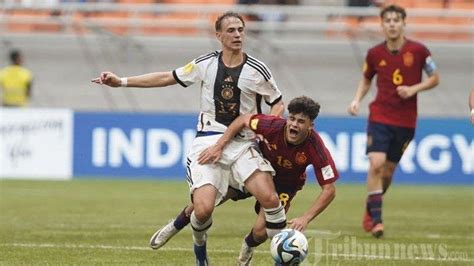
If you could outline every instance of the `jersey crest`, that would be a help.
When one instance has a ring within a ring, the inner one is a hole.
[[[221,92],[221,95],[223,99],[228,100],[232,99],[234,94],[233,91],[233,89],[228,87],[224,87]]]
[[[414,61],[414,56],[411,52],[407,52],[403,54],[403,62],[405,66],[410,67],[413,65]]]
[[[307,157],[304,152],[297,152],[295,158],[295,162],[300,165],[304,165],[307,161]]]

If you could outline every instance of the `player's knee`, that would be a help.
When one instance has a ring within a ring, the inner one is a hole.
[[[371,163],[369,167],[369,172],[371,172],[373,174],[377,175],[382,174],[384,169],[383,168],[383,164],[378,163],[374,162],[375,163]]]
[[[280,204],[280,202],[276,193],[274,192],[267,192],[269,193],[264,193],[259,199],[259,201],[262,207],[265,208],[275,208],[279,206]]]
[[[194,212],[196,219],[202,222],[206,221],[211,217],[214,207],[214,205],[213,204],[209,204],[206,202],[202,202],[196,203],[195,201],[194,206]]]
[[[280,203],[278,196],[273,187],[265,187],[256,191],[255,196],[255,197],[263,208],[276,208]]]

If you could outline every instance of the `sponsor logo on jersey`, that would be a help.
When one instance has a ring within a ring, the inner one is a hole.
[[[226,82],[233,82],[233,80],[231,76],[229,76],[223,80]]]
[[[328,165],[322,168],[321,169],[322,175],[324,180],[328,180],[329,179],[334,178],[334,173],[332,168],[331,165]]]
[[[414,55],[410,52],[405,52],[407,53],[403,54],[403,62],[405,66],[410,67],[413,65],[414,61]]]
[[[379,62],[379,64],[378,65],[382,67],[387,65],[386,61],[383,59]]]
[[[303,153],[305,152],[298,152],[295,157],[295,161],[297,164],[302,165],[306,163],[307,161],[307,156]]]

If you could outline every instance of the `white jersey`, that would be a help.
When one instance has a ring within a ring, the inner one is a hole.
[[[280,91],[277,87],[269,69],[264,63],[244,53],[244,62],[239,66],[232,68],[226,67],[221,59],[222,51],[216,51],[211,53],[201,56],[184,66],[173,71],[173,76],[178,83],[185,87],[189,86],[197,82],[201,82],[201,95],[199,120],[197,126],[197,131],[206,132],[210,131],[219,132],[224,132],[231,122],[241,114],[250,114],[261,113],[261,103],[262,97],[268,105],[272,105],[278,102],[282,96]],[[248,129],[245,133],[251,132]]]

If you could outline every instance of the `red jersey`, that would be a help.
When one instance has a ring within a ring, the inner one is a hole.
[[[317,180],[320,185],[328,184],[336,181],[339,176],[331,155],[325,146],[319,134],[312,129],[305,141],[301,144],[295,145],[286,142],[285,134],[286,120],[278,117],[260,114],[252,116],[250,123],[251,128],[255,133],[260,134],[268,141],[269,145],[261,144],[260,147],[264,157],[269,160],[276,172],[274,179],[275,184],[289,187],[293,187],[297,190],[301,189],[305,183],[306,179],[305,171],[308,165],[313,165]]]
[[[396,126],[414,128],[416,127],[417,109],[417,94],[407,99],[402,99],[397,93],[396,88],[403,85],[410,86],[421,82],[423,69],[427,59],[430,55],[430,51],[422,44],[406,39],[405,43],[396,55],[391,53],[384,42],[375,46],[368,51],[363,71],[366,78],[372,80],[373,76],[377,74],[377,94],[375,99],[370,105],[370,110],[369,121],[382,123]]]

